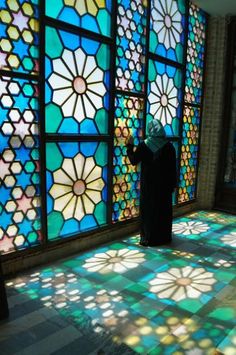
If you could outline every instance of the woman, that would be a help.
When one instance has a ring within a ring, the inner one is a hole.
[[[147,139],[138,145],[134,152],[133,137],[129,137],[127,143],[127,154],[132,165],[135,165],[141,162],[141,193],[140,204],[141,226],[141,237],[140,244],[144,246],[156,246],[169,243],[172,239],[172,193],[177,185],[176,172],[176,161],[175,150],[172,144],[168,141],[162,124],[157,120],[153,120],[149,122],[147,130]]]

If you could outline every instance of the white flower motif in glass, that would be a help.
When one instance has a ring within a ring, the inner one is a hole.
[[[107,252],[95,254],[92,258],[88,259],[83,266],[85,268],[89,271],[94,272],[107,273],[113,271],[118,273],[122,273],[130,269],[137,267],[141,263],[145,261],[144,257],[144,253],[141,253],[137,250],[125,248],[126,249],[114,250],[108,250]]]
[[[236,247],[236,232],[231,232],[230,234],[224,235],[224,236],[220,238],[223,243],[227,245],[229,245],[233,247]]]
[[[178,9],[177,2],[176,0],[165,0],[167,1],[154,0],[154,4],[152,12],[152,16],[153,28],[158,36],[158,41],[163,44],[167,50],[170,48],[175,48],[177,44],[181,42],[180,36],[183,30],[181,22],[181,14]]]
[[[54,183],[49,192],[54,200],[54,209],[61,212],[66,220],[72,218],[76,218],[79,222],[87,214],[93,214],[95,207],[102,199],[102,195],[101,193],[105,185],[105,184],[102,178],[102,168],[95,164],[93,157],[85,158],[82,154],[78,153],[73,159],[65,158],[61,168],[57,170],[53,173]]]
[[[212,286],[216,281],[212,273],[207,271],[203,268],[194,268],[190,266],[188,266],[181,268],[172,268],[165,272],[158,273],[154,279],[149,282],[150,286],[150,292],[155,293],[160,298],[167,298],[171,299],[175,301],[179,301],[188,298],[199,298],[202,293],[208,292],[212,290]]]
[[[49,79],[49,82],[53,90],[53,96],[52,101],[56,104],[60,106],[65,117],[74,117],[79,122],[83,121],[86,118],[94,119],[97,110],[103,107],[103,97],[106,92],[106,88],[103,82],[104,78],[104,72],[98,67],[94,56],[87,56],[80,47],[75,52],[65,49],[61,57],[53,60],[53,72]]]
[[[150,93],[148,97],[150,104],[150,113],[155,117],[157,116],[164,126],[171,123],[174,117],[176,117],[176,111],[178,107],[179,103],[177,98],[178,94],[177,88],[175,87],[173,79],[164,74],[165,75],[156,75],[156,81],[151,83]]]
[[[191,221],[187,222],[182,222],[173,224],[173,228],[172,228],[174,233],[177,234],[189,235],[192,234],[198,234],[206,232],[210,228],[207,224],[200,222]]]

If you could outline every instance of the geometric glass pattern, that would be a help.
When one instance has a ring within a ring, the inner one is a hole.
[[[151,9],[150,32],[150,51],[153,53],[172,60],[178,62],[183,62],[185,29],[186,17],[186,0],[151,0]]]
[[[189,17],[189,24],[187,52],[186,74],[185,89],[185,102],[191,103],[200,104],[202,99],[203,72],[204,66],[204,51],[205,47],[206,27],[206,17],[205,13],[195,6],[196,5],[191,4],[189,10],[190,14]]]
[[[196,194],[196,183],[197,167],[199,146],[198,145],[199,134],[200,114],[200,109],[193,107],[185,106],[184,109],[183,123],[182,138],[182,142],[180,162],[179,188],[178,195],[178,203],[182,203],[194,199]]]
[[[113,166],[114,171],[113,174],[113,213],[112,218],[113,222],[132,218],[133,217],[137,217],[139,213],[140,177],[140,165],[136,166],[132,166],[128,158],[126,150],[126,141],[129,135],[134,136],[134,144],[137,146],[142,137],[143,119],[143,106],[144,104],[143,99],[130,96],[117,95],[115,101],[115,124]]]
[[[39,30],[38,17],[38,0],[18,0],[12,1],[1,0],[0,19],[0,69],[15,71],[24,73],[35,74],[39,71],[38,59]]]
[[[107,180],[107,144],[103,142],[82,142],[78,143],[74,142],[66,142],[64,143],[47,143],[46,147],[47,173],[47,195],[48,229],[48,236],[49,240],[70,235],[94,228],[106,224]]]
[[[117,66],[116,71],[117,75],[116,80],[116,89],[117,89],[135,92],[143,92],[144,88],[145,51],[146,35],[146,4],[132,0],[118,0],[117,32],[116,43],[117,47],[116,66]]]
[[[38,90],[35,82],[24,79],[16,79],[5,77],[0,80],[0,218],[1,222],[0,231],[0,252],[6,253],[36,245],[41,242],[39,199],[40,194],[39,187],[38,117]]]
[[[69,23],[87,30],[106,36],[111,36],[111,22],[112,0],[50,0],[45,2],[46,4],[46,15],[55,19],[60,20],[64,22]]]
[[[147,117],[147,124],[151,119],[156,119],[160,120],[164,127],[167,135],[172,136],[178,135],[179,123],[181,112],[180,108],[181,96],[182,71],[172,66],[155,61],[149,59],[148,86]]]
[[[46,27],[46,123],[46,132],[50,133],[79,134],[92,134],[107,133],[109,98],[108,90],[109,72],[109,47],[99,42],[50,27]]]

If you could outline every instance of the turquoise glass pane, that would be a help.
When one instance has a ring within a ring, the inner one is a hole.
[[[0,253],[8,253],[16,250],[28,248],[39,244],[42,238],[40,228],[40,204],[39,177],[38,124],[38,90],[35,82],[24,79],[16,79],[5,77],[0,78],[0,184]]]
[[[184,111],[183,122],[182,143],[181,147],[180,170],[179,188],[178,195],[178,204],[192,200],[196,197],[196,188],[197,166],[198,161],[199,141],[199,134],[200,112],[199,108],[185,106]]]
[[[45,61],[46,71],[45,80],[46,90],[45,94],[46,108],[46,133],[52,133],[75,134],[107,134],[109,101],[109,75],[110,51],[108,46],[99,42],[50,27],[46,27],[46,57]]]
[[[151,8],[150,31],[150,43],[149,48],[151,52],[174,61],[181,62],[182,64],[184,57],[185,28],[186,26],[186,0],[151,0]]]
[[[187,55],[186,73],[185,90],[185,102],[200,104],[202,99],[203,89],[203,74],[205,51],[206,23],[206,14],[195,5],[191,4],[189,11],[188,38]]]
[[[141,2],[126,0],[118,0],[117,32],[116,42],[117,46],[116,69],[116,88],[127,91],[136,92],[143,92],[144,88],[145,53],[146,35],[146,6],[145,2]]]
[[[139,212],[140,177],[140,166],[132,166],[127,156],[126,149],[126,140],[129,135],[134,136],[134,144],[138,145],[143,135],[143,107],[144,103],[142,99],[134,97],[128,96],[117,95],[115,102],[115,124],[114,122],[115,130],[114,141],[113,164],[113,214],[112,216],[113,222],[129,219],[138,216]]]
[[[147,117],[147,124],[152,119],[157,119],[161,121],[163,125],[168,136],[174,136],[178,135],[179,127],[179,122],[181,115],[181,110],[180,106],[182,94],[181,92],[182,72],[178,69],[169,65],[164,64],[156,61],[149,60],[148,85]]]
[[[39,36],[38,11],[39,13],[38,4],[38,0],[23,0],[13,1],[1,0],[0,13],[0,69],[15,71],[24,73],[35,74],[39,71],[38,55]]]
[[[47,182],[47,209],[48,217],[47,221],[48,227],[48,236],[49,240],[66,237],[88,230],[97,228],[101,225],[106,224],[107,202],[107,143],[99,142],[92,142],[69,143],[46,143],[46,150]]]
[[[82,28],[105,36],[111,36],[111,22],[112,0],[46,0],[46,15],[53,18]]]

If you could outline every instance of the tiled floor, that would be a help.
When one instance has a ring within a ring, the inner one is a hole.
[[[78,355],[100,354],[169,354],[177,355],[186,354],[190,355],[215,354],[215,349],[226,355],[236,354],[236,260],[235,256],[236,238],[236,217],[221,213],[201,211],[176,219],[173,226],[175,237],[171,246],[159,248],[145,248],[138,245],[138,236],[126,237],[118,242],[114,242],[74,257],[63,260],[55,264],[39,268],[7,282],[10,310],[10,320],[0,323],[0,354],[28,354],[32,355],[63,354]]]

